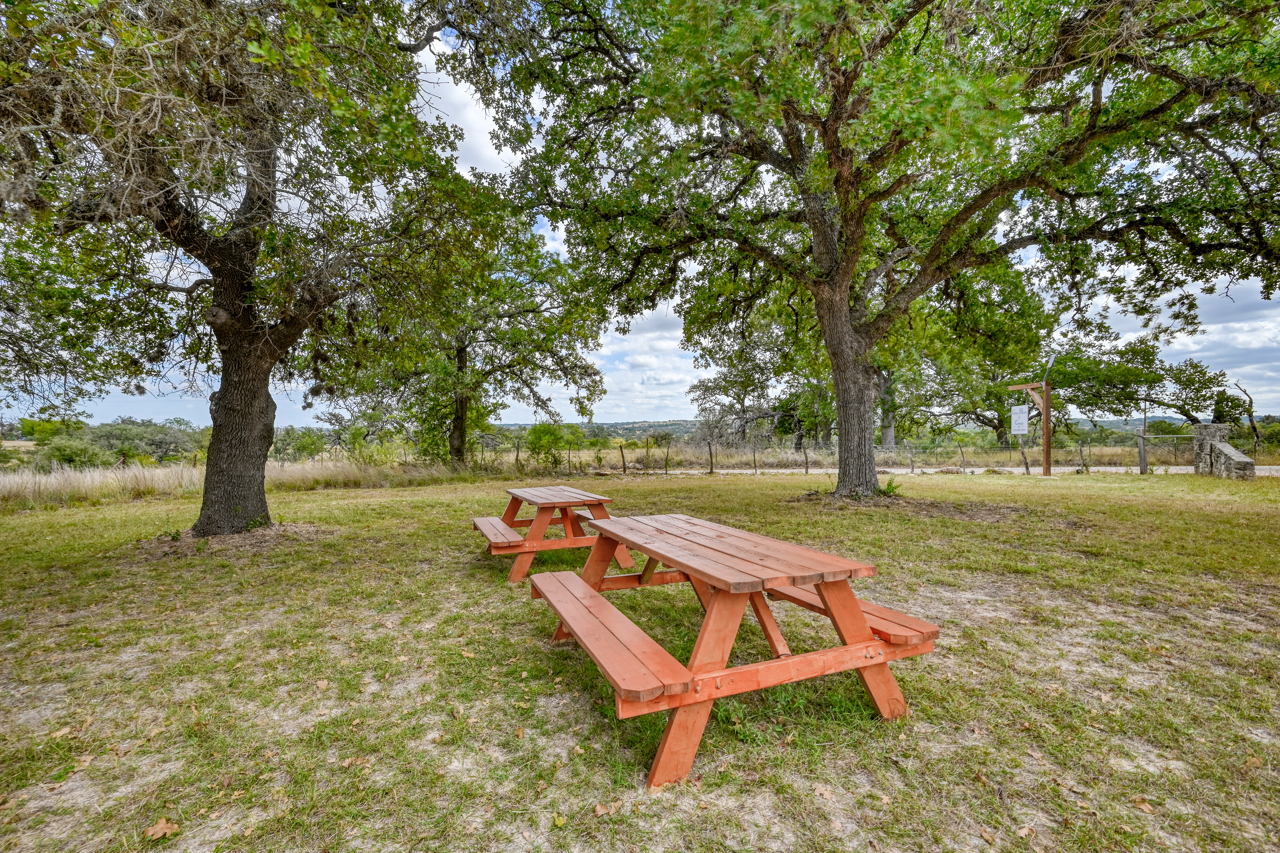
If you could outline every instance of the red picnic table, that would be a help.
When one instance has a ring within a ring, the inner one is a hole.
[[[581,520],[609,519],[607,506],[613,499],[565,486],[507,489],[510,500],[502,517],[482,517],[473,519],[473,527],[483,533],[489,541],[489,554],[517,554],[507,581],[514,583],[525,578],[537,551],[594,546],[598,537],[583,532]],[[620,566],[625,568],[635,566],[625,546],[618,545],[616,556]],[[522,503],[536,507],[533,518],[517,519]],[[565,534],[564,538],[545,539],[550,526],[562,526]],[[523,535],[515,528],[528,527],[527,535]]]
[[[907,713],[906,701],[887,663],[932,651],[938,626],[856,598],[848,579],[874,575],[873,566],[681,514],[593,520],[587,523],[600,534],[581,573],[546,572],[532,576],[533,596],[544,598],[561,619],[552,642],[573,637],[595,662],[614,689],[618,718],[672,710],[649,775],[649,788],[681,780],[689,774],[715,699],[855,668],[881,717],[892,720]],[[689,582],[706,611],[688,666],[682,664],[599,594],[603,591],[639,588],[675,582]],[[793,655],[766,601],[765,596],[793,603],[830,618],[839,639],[839,646]],[[749,602],[775,658],[730,668],[726,665]],[[649,558],[641,573],[605,576],[621,545],[644,553]]]

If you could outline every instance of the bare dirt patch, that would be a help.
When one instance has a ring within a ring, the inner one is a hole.
[[[285,545],[305,544],[322,541],[336,534],[336,530],[313,524],[301,523],[278,523],[245,533],[206,538],[196,538],[190,530],[177,531],[139,542],[133,547],[141,563],[200,555],[215,555],[227,557],[244,557],[268,554]]]

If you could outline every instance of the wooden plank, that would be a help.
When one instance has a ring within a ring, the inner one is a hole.
[[[815,583],[825,580],[829,572],[790,560],[763,545],[689,524],[683,515],[641,517],[637,520],[665,530],[668,534],[732,558],[735,567],[747,573],[755,574],[765,581],[766,588],[781,585],[795,585]],[[779,583],[779,578],[784,578],[786,583]]]
[[[875,567],[869,564],[759,534],[741,530],[681,514],[681,518],[694,525],[727,534],[761,545],[786,558],[806,564],[823,565],[829,573],[825,579],[829,581],[850,577],[869,577],[875,575]]]
[[[580,537],[571,537],[539,540],[535,542],[523,541],[517,545],[507,546],[496,545],[491,546],[491,553],[496,555],[515,554],[572,548],[580,548],[593,547],[598,537],[594,535]]]
[[[654,534],[651,529],[635,524],[634,518],[594,519],[589,523],[592,527],[614,539],[649,556],[657,557],[662,563],[695,576],[718,588],[725,588],[737,594],[761,590],[765,587],[758,577],[739,571],[735,568],[683,547],[677,541]]]
[[[940,633],[938,626],[881,606],[859,599],[859,605],[870,628],[875,636],[890,643],[917,643],[938,638]],[[816,591],[799,587],[779,587],[768,591],[769,596],[788,601],[825,616],[827,611]]]
[[[890,645],[878,640],[868,643],[842,646],[729,668],[695,674],[693,690],[677,696],[659,696],[644,702],[616,701],[617,715],[624,719],[822,676],[846,671],[884,665],[891,661],[932,652],[934,648],[933,641],[904,646]]]
[[[1011,391],[1028,390],[1041,388],[1043,384],[1042,382],[1034,382],[1032,383],[1026,383],[1007,387],[1007,390]]]
[[[574,487],[558,487],[567,493],[581,499],[586,503],[600,503],[605,504],[612,503],[614,499],[604,496],[595,494],[578,489]]]
[[[507,490],[509,494],[537,507],[556,507],[560,505],[572,505],[575,501],[549,489],[542,487],[527,487]]]
[[[665,685],[592,613],[564,585],[565,576],[582,583],[571,571],[536,574],[531,580],[581,646],[597,665],[618,694],[633,701],[644,701],[664,694]]]
[[[640,585],[648,585],[661,562],[655,557],[649,557],[641,572]]]
[[[767,591],[767,595],[772,598],[791,602],[826,617],[827,612],[816,592],[792,586],[774,587]]]
[[[685,572],[675,570],[657,571],[646,583],[641,583],[642,574],[613,575],[604,577],[599,588],[600,591],[608,591],[639,588],[641,586],[654,586],[671,583],[689,582],[689,577]]]
[[[675,695],[692,690],[693,674],[613,605],[571,572],[564,572],[561,581],[564,588],[577,598],[586,608],[664,684],[665,695]]]
[[[924,639],[937,639],[941,633],[938,626],[892,609],[871,603],[860,598],[860,605],[868,620],[877,619],[889,624],[900,626],[899,633],[920,638],[900,641],[892,640],[890,642],[918,642]]]
[[[612,499],[569,487],[555,486],[546,486],[542,487],[525,487],[506,490],[508,494],[523,501],[537,506],[568,507],[607,503],[611,503]]]
[[[489,541],[493,545],[503,546],[520,545],[524,543],[524,536],[516,530],[503,523],[502,519],[495,517],[480,517],[473,519],[473,527],[481,532]]]

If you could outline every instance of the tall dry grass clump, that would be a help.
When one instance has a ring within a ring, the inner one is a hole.
[[[19,509],[136,499],[147,497],[169,497],[200,492],[204,475],[203,468],[184,466],[153,466],[129,465],[109,469],[56,467],[48,473],[24,469],[0,472],[0,508]]]
[[[9,511],[131,500],[152,497],[172,497],[201,494],[204,477],[204,466],[144,466],[135,464],[108,469],[57,467],[47,473],[24,469],[0,472],[0,510]],[[303,491],[328,488],[382,488],[430,485],[446,482],[474,482],[485,478],[484,474],[437,464],[378,465],[339,460],[269,464],[266,470],[267,489],[275,491]]]

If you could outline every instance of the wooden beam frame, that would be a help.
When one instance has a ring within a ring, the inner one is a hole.
[[[892,661],[934,651],[934,640],[911,645],[893,645],[876,640],[728,668],[722,668],[695,674],[693,690],[688,693],[659,697],[643,702],[635,702],[622,699],[615,694],[615,705],[618,717],[623,719],[695,704],[779,685],[852,670],[882,665]]]

